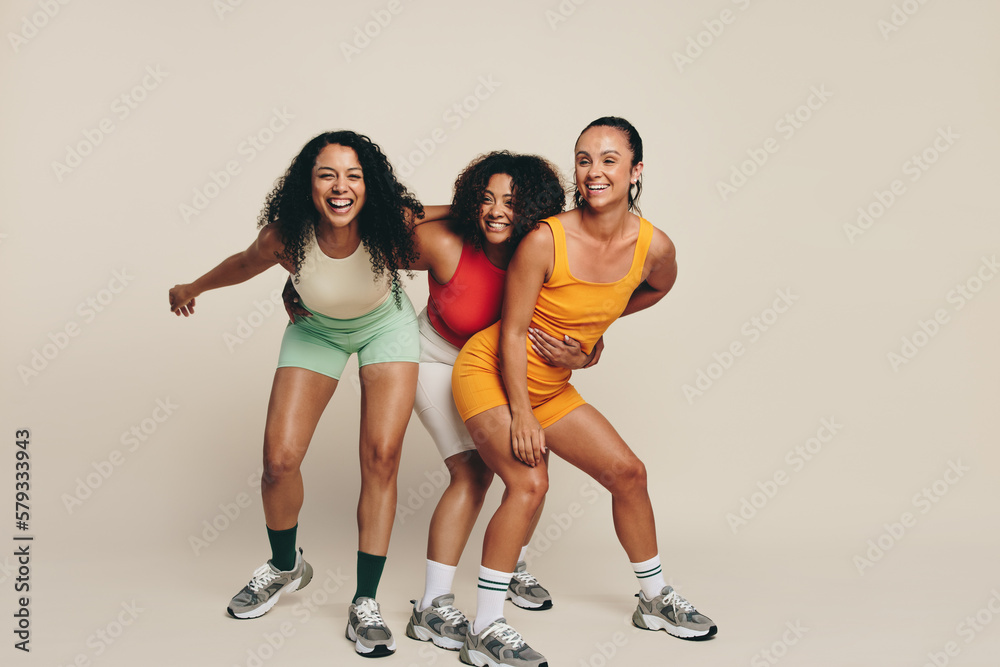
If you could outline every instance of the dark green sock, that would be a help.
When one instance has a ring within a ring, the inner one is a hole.
[[[286,530],[273,530],[268,527],[267,531],[272,553],[271,561],[273,566],[279,570],[284,571],[292,570],[295,566],[296,556],[295,542],[296,538],[297,524],[291,528]]]
[[[386,556],[377,556],[357,551],[357,588],[353,599],[354,603],[361,597],[375,598],[378,586],[386,560]]]

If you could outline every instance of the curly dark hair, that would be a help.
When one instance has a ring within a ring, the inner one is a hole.
[[[410,219],[423,218],[423,206],[397,179],[391,165],[379,146],[368,137],[349,130],[339,130],[318,135],[308,142],[292,161],[285,174],[277,180],[258,218],[258,228],[273,223],[284,246],[284,253],[276,253],[278,258],[292,265],[296,284],[305,255],[305,250],[320,218],[312,199],[312,171],[319,153],[325,146],[333,144],[349,147],[356,152],[362,169],[366,195],[364,205],[358,217],[361,241],[370,255],[374,280],[389,279],[397,307],[401,307],[402,285],[398,278],[398,269],[414,262],[417,256],[410,228]]]
[[[611,127],[619,130],[625,134],[632,154],[631,166],[633,167],[643,160],[643,150],[642,139],[634,126],[624,118],[613,116],[597,118],[589,124],[581,131],[580,136],[589,129],[593,127]],[[641,175],[636,183],[629,189],[628,200],[628,208],[641,216],[641,210],[637,204],[642,191],[642,180]],[[574,193],[574,203],[577,208],[582,208],[586,202],[577,188]]]
[[[512,206],[514,214],[512,235],[509,242],[516,245],[525,235],[536,227],[539,220],[562,212],[565,200],[565,191],[557,169],[543,158],[533,155],[513,154],[507,151],[496,151],[478,157],[465,168],[456,179],[451,207],[454,229],[477,248],[483,248],[484,236],[479,224],[481,207],[490,178],[498,173],[511,176],[513,196]]]

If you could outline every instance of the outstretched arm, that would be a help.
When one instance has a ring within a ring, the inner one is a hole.
[[[532,467],[541,461],[545,450],[543,429],[532,412],[527,384],[527,364],[526,337],[539,293],[551,270],[554,243],[551,231],[547,225],[541,225],[521,241],[508,267],[501,321],[499,366],[508,397],[512,420],[511,429],[512,450],[516,458]]]
[[[262,229],[254,243],[247,249],[231,256],[192,283],[175,285],[169,292],[170,309],[178,316],[182,315],[186,317],[194,313],[195,298],[206,291],[241,283],[261,273],[279,262],[276,256],[283,247],[274,228],[267,226]]]
[[[667,235],[656,228],[647,256],[646,265],[649,271],[644,282],[637,287],[632,294],[621,316],[641,311],[654,305],[668,293],[675,283],[677,274],[676,251],[674,245]]]

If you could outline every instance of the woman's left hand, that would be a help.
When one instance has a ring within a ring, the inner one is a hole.
[[[603,348],[603,335],[598,341],[590,355],[583,351],[580,342],[566,335],[561,340],[537,328],[528,328],[528,337],[532,345],[532,349],[548,363],[553,366],[567,368],[572,370],[586,368],[596,364]]]

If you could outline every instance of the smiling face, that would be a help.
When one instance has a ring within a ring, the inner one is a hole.
[[[514,219],[512,178],[507,174],[499,173],[491,176],[484,193],[480,210],[479,225],[486,243],[497,245],[507,242],[512,236]]]
[[[312,199],[321,221],[324,220],[337,227],[347,226],[357,218],[364,206],[366,191],[362,168],[355,149],[337,144],[329,144],[322,149],[317,156],[312,172]]]
[[[627,208],[629,190],[642,172],[642,162],[632,165],[633,155],[625,133],[615,128],[606,126],[595,126],[586,130],[577,141],[575,160],[575,174],[577,189],[587,204],[594,210],[608,210],[620,205]]]

